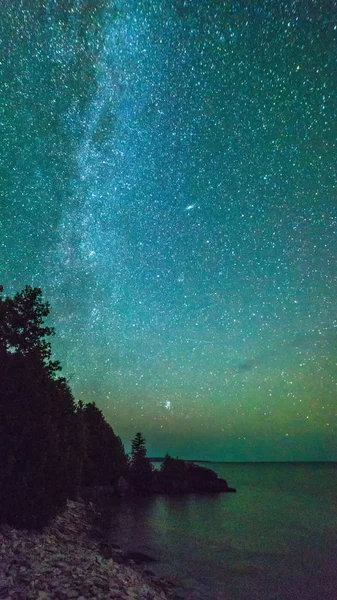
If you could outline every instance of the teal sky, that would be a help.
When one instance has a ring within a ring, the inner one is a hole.
[[[336,308],[337,206],[336,187],[336,64],[337,2],[283,2],[265,1],[208,2],[195,0],[132,1],[42,0],[35,3],[17,0],[0,8],[1,75],[0,242],[0,282],[9,296],[28,284],[41,287],[51,306],[56,335],[52,345],[77,399],[94,400],[129,449],[129,441],[139,429],[146,436],[149,454],[160,455],[169,451],[182,457],[221,460],[336,460],[337,323]]]

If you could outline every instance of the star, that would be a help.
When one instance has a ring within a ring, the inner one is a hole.
[[[2,15],[3,46],[7,53],[1,73],[1,122],[3,129],[0,187],[0,279],[4,296],[14,294],[28,284],[39,286],[51,306],[51,321],[56,331],[51,344],[66,378],[72,374],[71,387],[76,400],[95,401],[128,449],[135,431],[142,431],[158,457],[168,450],[183,457],[200,447],[199,455],[224,461],[229,452],[223,440],[231,430],[231,460],[328,460],[335,458],[336,410],[336,365],[337,229],[335,191],[336,129],[335,63],[332,50],[335,21],[324,3],[278,2],[261,9],[256,3],[194,2],[124,2],[116,12],[113,2],[91,3],[70,2],[72,8],[56,9],[56,2],[9,3]]]

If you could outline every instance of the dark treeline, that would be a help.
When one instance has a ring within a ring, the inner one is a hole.
[[[2,298],[0,289],[0,521],[16,527],[41,528],[65,508],[67,499],[76,499],[84,486],[91,487],[108,486],[123,496],[126,491],[143,494],[151,492],[230,491],[215,485],[216,474],[209,470],[166,456],[159,472],[154,470],[146,452],[145,440],[139,432],[132,442],[131,457],[126,455],[121,439],[114,432],[95,403],[76,403],[66,379],[60,375],[61,367],[59,362],[53,360],[50,339],[54,334],[54,329],[45,325],[50,309],[48,302],[43,301],[41,289],[28,286],[13,297]]]
[[[76,403],[66,379],[60,375],[60,363],[52,360],[50,337],[54,335],[54,330],[44,324],[50,310],[48,303],[43,301],[41,289],[28,287],[11,298],[0,298],[0,521],[19,527],[41,527],[64,508],[68,498],[76,498],[82,485],[113,485],[123,476],[127,476],[129,462],[122,443],[95,404]]]

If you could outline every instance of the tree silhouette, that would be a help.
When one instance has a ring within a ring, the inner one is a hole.
[[[39,288],[33,288],[30,286],[26,286],[23,291],[19,292],[12,298],[8,297],[3,300],[0,297],[0,344],[3,350],[13,353],[17,352],[25,356],[33,351],[39,354],[47,370],[53,375],[61,368],[59,362],[51,360],[51,343],[45,339],[55,334],[54,328],[44,325],[44,321],[48,316],[50,312],[50,306],[48,302],[44,302],[42,298],[42,290]]]
[[[146,440],[139,431],[132,441],[132,447],[130,467],[130,478],[132,486],[135,492],[143,494],[150,492],[153,481],[153,468],[151,463],[147,456],[146,445],[145,447]]]
[[[114,432],[112,428],[105,419],[100,409],[93,403],[89,403],[81,407],[84,430],[86,451],[83,468],[82,479],[83,485],[88,485],[92,486],[117,484],[118,479],[126,474],[128,466],[128,461],[121,439]]]
[[[158,481],[163,491],[170,492],[175,491],[179,489],[183,489],[186,484],[187,470],[187,464],[182,460],[178,458],[173,458],[167,453],[161,465],[158,475]]]
[[[75,496],[80,476],[81,461],[79,454],[81,447],[74,399],[65,379],[55,375],[60,368],[59,363],[51,361],[51,345],[45,338],[53,334],[53,329],[44,325],[44,319],[49,315],[49,304],[43,302],[41,289],[27,287],[12,298],[0,299],[0,347],[1,351],[0,374],[0,520],[16,526],[40,528],[65,506],[67,498]]]
[[[147,453],[145,444],[146,442],[145,438],[144,438],[140,432],[135,435],[135,437],[132,441],[132,461],[136,460],[137,459],[143,459],[146,457]]]

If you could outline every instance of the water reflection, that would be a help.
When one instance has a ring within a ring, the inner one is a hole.
[[[159,561],[150,565],[151,569],[184,586],[187,599],[265,600],[292,600],[296,596],[310,600],[334,597],[333,589],[337,588],[337,577],[334,566],[337,537],[337,520],[333,504],[337,489],[333,466],[302,465],[295,469],[286,465],[215,465],[220,475],[225,477],[239,489],[237,494],[173,496],[159,496],[119,502],[114,508],[111,526],[111,541],[118,542],[123,549],[147,553]]]

